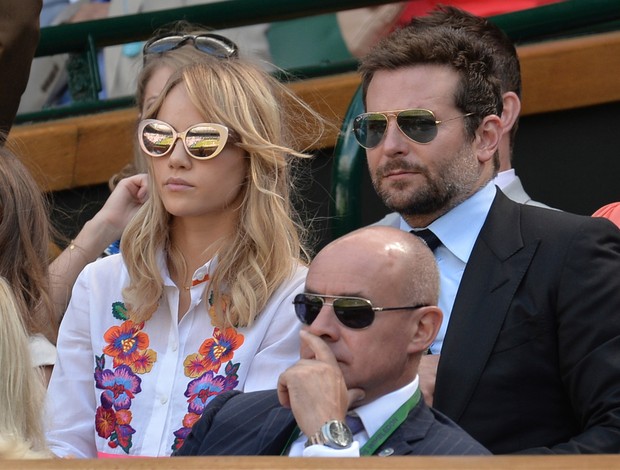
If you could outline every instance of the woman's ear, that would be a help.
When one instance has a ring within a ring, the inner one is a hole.
[[[436,306],[428,306],[418,309],[416,325],[417,329],[411,339],[409,352],[413,354],[426,351],[434,340],[438,333],[442,322],[443,316],[442,311]]]

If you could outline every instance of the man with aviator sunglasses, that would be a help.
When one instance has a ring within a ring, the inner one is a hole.
[[[504,120],[502,88],[494,50],[485,35],[472,32],[457,19],[430,25],[414,23],[391,34],[361,60],[363,98],[367,113],[359,116],[354,126],[356,138],[365,147],[373,185],[386,206],[400,215],[388,224],[419,235],[431,244],[440,270],[440,307],[444,314],[443,324],[429,354],[420,363],[421,386],[426,399],[494,453],[616,453],[620,451],[620,361],[610,359],[620,357],[620,232],[609,222],[513,202],[492,182],[500,166],[498,151],[501,139],[511,124]]]
[[[297,295],[294,302],[295,312],[304,325],[301,332],[301,359],[280,375],[277,390],[248,393],[231,392],[220,395],[211,402],[176,455],[268,455],[350,457],[369,455],[483,455],[489,452],[447,418],[424,404],[418,386],[417,369],[420,359],[437,333],[443,315],[436,306],[438,287],[438,272],[431,252],[421,241],[399,230],[387,227],[368,227],[349,234],[327,245],[311,263],[305,285],[306,293]]]

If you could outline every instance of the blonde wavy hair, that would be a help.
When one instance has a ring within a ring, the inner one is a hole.
[[[205,293],[205,301],[212,300],[218,324],[240,327],[251,325],[275,290],[289,277],[300,262],[307,263],[310,257],[304,243],[306,234],[291,202],[293,187],[291,172],[291,163],[311,156],[295,149],[294,137],[302,126],[304,137],[315,134],[317,142],[324,127],[324,120],[282,84],[250,62],[238,58],[220,59],[210,58],[181,69],[172,75],[157,101],[147,110],[143,118],[155,117],[170,90],[176,86],[184,86],[192,102],[207,122],[223,123],[232,131],[229,145],[234,145],[246,151],[247,174],[241,207],[235,210],[238,217],[236,228],[217,250],[217,265],[211,275],[210,287]],[[167,252],[170,272],[185,272],[186,264],[179,251],[170,242],[170,216],[166,211],[150,174],[150,197],[124,232],[121,244],[121,250],[129,272],[130,284],[122,292],[132,319],[142,322],[152,315],[163,292],[163,281],[157,265],[158,252],[162,249]]]
[[[0,458],[38,458],[52,455],[47,453],[42,423],[45,390],[42,377],[32,365],[26,332],[15,295],[7,280],[0,276],[0,410]]]

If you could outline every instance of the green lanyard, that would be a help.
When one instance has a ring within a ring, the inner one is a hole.
[[[418,403],[421,397],[420,389],[418,388],[414,394],[397,410],[387,420],[370,438],[360,449],[360,456],[366,456],[373,455],[376,451],[393,433],[406,419],[411,411]]]
[[[419,387],[412,396],[397,410],[387,420],[379,429],[360,449],[360,456],[366,456],[373,455],[376,451],[393,433],[406,419],[411,410],[419,403],[421,395]],[[287,443],[281,453],[281,455],[288,455],[289,448],[292,444],[301,434],[298,426],[296,426]]]

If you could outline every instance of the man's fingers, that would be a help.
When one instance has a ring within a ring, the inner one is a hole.
[[[364,399],[365,397],[365,392],[361,389],[357,388],[347,389],[348,398],[349,402],[348,409],[355,408],[357,403]]]
[[[300,336],[302,347],[302,351],[311,351],[313,354],[315,359],[332,365],[338,367],[337,361],[331,350],[321,338],[310,333],[304,330],[300,330]],[[309,359],[306,355],[304,358]]]

